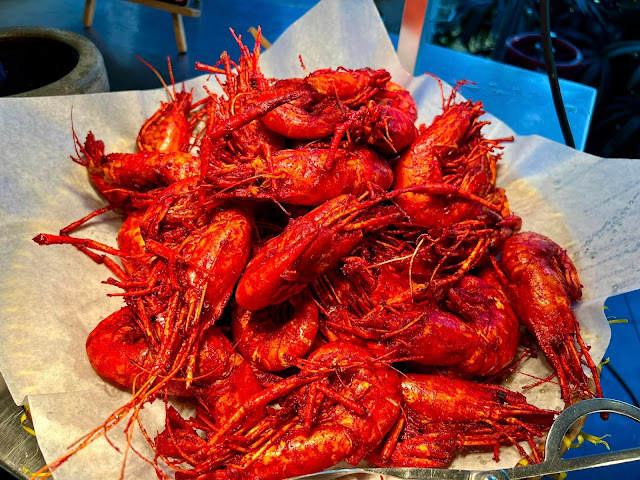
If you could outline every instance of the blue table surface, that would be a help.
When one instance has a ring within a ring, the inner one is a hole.
[[[638,397],[640,397],[640,360],[636,353],[640,351],[640,290],[611,297],[605,302],[606,313],[611,322],[612,334],[611,342],[605,356],[606,364],[602,366],[601,379],[604,396],[617,399],[638,405]],[[589,416],[585,425],[583,431],[595,437],[603,437],[612,451],[616,451],[640,446],[640,425],[631,419],[614,414],[605,422],[596,414]],[[627,480],[640,480],[640,462],[636,462],[569,473],[569,479],[591,480],[615,478]],[[565,454],[565,458],[605,453],[608,448],[603,444],[594,444],[586,440],[582,446],[570,450]],[[627,388],[623,387],[621,381],[625,383]]]
[[[560,143],[564,141],[553,102],[548,79],[546,73],[536,72],[423,42],[418,53],[414,75],[420,75],[427,72],[434,74],[453,86],[457,81],[466,80],[475,83],[462,87],[461,92],[466,98],[482,101],[486,111],[500,119],[520,135],[536,134]],[[597,93],[595,88],[560,78],[561,91],[567,115],[577,149],[584,151]],[[397,35],[390,34],[392,41],[397,47]]]

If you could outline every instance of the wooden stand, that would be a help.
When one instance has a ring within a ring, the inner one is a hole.
[[[201,12],[200,8],[185,7],[155,0],[125,0],[127,1],[169,12],[172,14],[173,24],[178,50],[181,53],[187,53],[187,44],[182,17],[185,16],[195,18],[200,17]],[[87,27],[91,27],[95,12],[96,0],[86,0],[83,17],[83,24]]]

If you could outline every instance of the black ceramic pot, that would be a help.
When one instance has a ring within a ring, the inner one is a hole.
[[[46,96],[104,92],[109,91],[109,82],[102,55],[93,43],[83,36],[64,30],[40,27],[11,27],[0,29],[0,96]]]
[[[540,34],[520,34],[507,39],[505,62],[532,70],[537,71],[545,71],[545,66],[542,48],[542,39]],[[555,36],[552,40],[552,45],[554,52],[554,58],[559,76],[572,79],[582,66],[583,55],[578,48],[568,41]]]

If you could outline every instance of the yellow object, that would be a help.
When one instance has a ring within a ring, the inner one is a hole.
[[[261,46],[266,49],[267,49],[271,46],[271,42],[268,41],[265,37],[261,36],[260,40]],[[258,34],[258,30],[254,27],[250,27],[248,30],[251,35],[252,35],[254,39],[256,39]]]
[[[586,433],[581,431],[580,436],[584,436],[584,439],[595,445],[602,444],[608,449],[606,450],[610,450],[610,447],[607,442],[603,440],[605,438],[611,436],[608,434],[606,434],[601,437],[597,437]]]
[[[617,319],[615,316],[611,315],[606,315],[607,320],[609,324],[622,323],[628,323],[628,319]],[[605,311],[609,309],[605,304],[604,309]]]
[[[602,444],[609,450],[610,448],[607,442],[602,439],[611,436],[608,434],[606,434],[601,437],[597,437],[593,435],[587,433],[581,430],[576,438],[575,442],[571,442],[567,437],[563,437],[563,441],[568,449],[580,447],[584,442],[585,440],[595,445]]]
[[[567,477],[567,473],[565,472],[561,472],[557,474],[550,475],[550,477],[555,479],[556,480],[563,480]]]
[[[611,324],[624,323],[628,323],[628,319],[617,319],[616,318],[608,320],[608,323]]]
[[[584,442],[584,438],[581,434],[583,433],[581,431],[576,438],[574,444],[568,437],[564,436],[563,441],[567,449],[576,448],[581,446]]]
[[[22,469],[23,472],[32,477],[30,478],[45,478],[51,476],[51,474],[49,471],[40,473],[35,473],[30,471],[30,470],[23,466]]]
[[[20,418],[20,421],[22,428],[30,434],[34,436],[36,436],[36,434],[34,430],[30,427],[25,424],[28,418],[26,413],[29,413],[29,405],[25,403],[24,407],[25,411]]]

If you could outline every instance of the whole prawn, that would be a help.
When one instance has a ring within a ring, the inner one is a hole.
[[[251,163],[228,167],[222,166],[218,168],[210,166],[207,175],[207,181],[221,190],[220,197],[237,197],[242,198],[269,199],[289,204],[309,206],[317,206],[342,194],[350,194],[358,196],[374,188],[384,191],[390,187],[393,180],[391,168],[388,163],[372,150],[357,146],[349,150],[339,149],[333,155],[334,162],[330,160],[332,154],[329,148],[307,147],[281,150],[264,157],[256,155]],[[326,167],[331,163],[331,168]]]
[[[154,349],[153,343],[147,338],[133,310],[129,307],[123,307],[101,321],[90,333],[86,342],[87,356],[96,373],[112,384],[124,388],[130,388],[144,384],[157,353]],[[239,363],[236,358],[234,365],[231,359],[233,354],[237,355],[227,340],[229,349],[223,342],[221,347],[221,334],[216,327],[211,327],[202,335],[196,363],[195,375],[198,384],[210,385],[231,373],[232,367]],[[168,383],[166,393],[170,395],[192,397],[196,394],[198,390],[187,387],[183,377],[177,377]],[[250,395],[250,388],[246,395]]]
[[[175,85],[171,63],[169,57],[167,60],[170,77],[173,89],[170,90],[157,70],[145,61],[138,58],[155,73],[163,85],[171,100],[170,102],[162,102],[160,107],[151,117],[146,120],[140,129],[137,139],[137,145],[140,152],[145,151],[165,153],[170,152],[186,151],[189,146],[192,128],[190,124],[189,113],[192,106],[192,92],[176,92]]]
[[[286,88],[305,92],[304,96],[295,102],[281,106],[268,113],[262,120],[268,128],[288,138],[302,140],[312,140],[333,134],[338,126],[347,120],[348,116],[345,112],[345,106],[358,107],[378,91],[379,87],[385,84],[391,78],[386,70],[374,70],[366,68],[357,70],[341,69],[336,70],[326,69],[313,72],[303,79],[288,79],[275,84],[274,88]]]
[[[380,202],[382,198],[370,200],[358,199],[352,195],[345,194],[333,198],[303,216],[291,221],[282,233],[269,241],[249,262],[237,286],[235,298],[240,306],[249,310],[258,310],[281,302],[302,291],[312,280],[332,267],[355,247],[362,238],[364,230],[380,228],[393,218],[397,218],[403,214],[394,209],[386,216],[376,216],[370,208]]]
[[[362,340],[366,340],[369,349],[379,355],[389,359],[410,360],[426,365],[445,367],[450,373],[468,377],[493,375],[508,366],[515,356],[519,339],[518,321],[508,304],[502,301],[501,293],[477,277],[466,276],[445,290],[445,304],[440,306],[432,300],[399,304],[391,297],[379,303],[362,316],[345,315],[344,309],[339,309],[335,315],[329,306],[327,329],[354,335]]]
[[[394,424],[400,412],[401,393],[399,376],[395,370],[372,357],[363,346],[349,342],[339,341],[329,343],[319,348],[308,358],[299,374],[267,389],[241,407],[234,419],[208,440],[209,449],[224,445],[224,434],[251,409],[285,390],[295,391],[283,405],[275,425],[265,430],[262,440],[253,439],[260,447],[237,456],[225,469],[217,469],[218,462],[212,461],[201,463],[194,468],[192,473],[215,478],[258,478],[264,480],[286,478],[324,470],[344,459],[355,465],[363,458],[372,452]]]
[[[120,189],[136,191],[159,186],[167,186],[174,182],[187,179],[201,177],[201,162],[200,158],[185,152],[175,151],[164,153],[152,151],[146,151],[135,153],[104,153],[104,143],[96,138],[90,131],[83,146],[76,137],[76,142],[78,149],[84,156],[72,157],[75,162],[87,168],[90,178],[99,191],[110,201],[113,190],[117,193]]]
[[[443,113],[424,129],[400,159],[394,169],[394,183],[393,188],[398,189],[412,185],[447,184],[458,185],[460,189],[482,198],[488,197],[493,190],[495,182],[495,164],[499,157],[492,152],[499,147],[499,143],[512,139],[486,140],[480,135],[480,129],[485,123],[477,120],[484,113],[481,102],[468,102],[454,103],[458,89],[454,89],[447,102],[443,101]],[[454,199],[421,193],[408,193],[398,197],[398,203],[407,212],[414,222],[424,227],[446,227],[452,224],[478,216],[483,210],[481,205],[463,198]]]
[[[522,456],[535,463],[541,460],[534,439],[543,435],[550,426],[558,412],[538,408],[528,403],[523,395],[498,386],[439,376],[419,374],[407,374],[402,381],[402,392],[404,416],[397,423],[382,449],[369,459],[375,464],[383,466],[428,467],[444,467],[450,463],[456,451],[484,447],[494,447],[494,459],[498,461],[498,446],[508,444],[516,446]],[[527,454],[517,442],[527,440],[532,454]]]
[[[144,330],[139,327],[135,317],[135,313],[128,307],[124,307],[107,317],[96,326],[89,335],[86,342],[86,349],[88,358],[95,371],[103,378],[112,384],[126,388],[130,388],[144,383],[146,372],[153,361],[151,353],[151,343],[144,334]],[[191,395],[186,389],[183,382],[175,381],[169,384],[167,392],[171,395],[187,396]]]
[[[260,368],[269,371],[279,371],[292,366],[296,360],[306,355],[313,346],[318,330],[318,309],[310,295],[301,294],[278,305],[254,312],[240,308],[234,309],[231,322],[232,332],[238,350],[242,355]]]
[[[344,134],[348,132],[349,137],[362,144],[367,144],[382,154],[394,156],[406,149],[416,137],[417,130],[414,125],[415,104],[408,100],[402,93],[409,94],[396,84],[386,89],[390,77],[387,71],[366,69],[353,70],[343,69],[335,71],[325,69],[312,73],[303,79],[289,79],[275,83],[275,87],[296,90],[304,93],[298,99],[271,111],[264,116],[261,122],[271,130],[291,139],[302,140],[315,140],[333,135],[331,152],[335,151]],[[333,163],[333,154],[330,158]]]
[[[502,265],[508,280],[506,289],[512,305],[519,318],[536,337],[542,349],[552,365],[558,377],[564,401],[571,404],[574,400],[572,393],[588,398],[595,396],[603,397],[597,369],[581,336],[578,322],[570,304],[580,299],[582,294],[581,286],[575,266],[565,250],[547,237],[533,232],[524,232],[513,236],[505,242],[502,253]],[[583,368],[583,362],[590,371],[595,385],[595,391],[589,386],[588,379]]]

